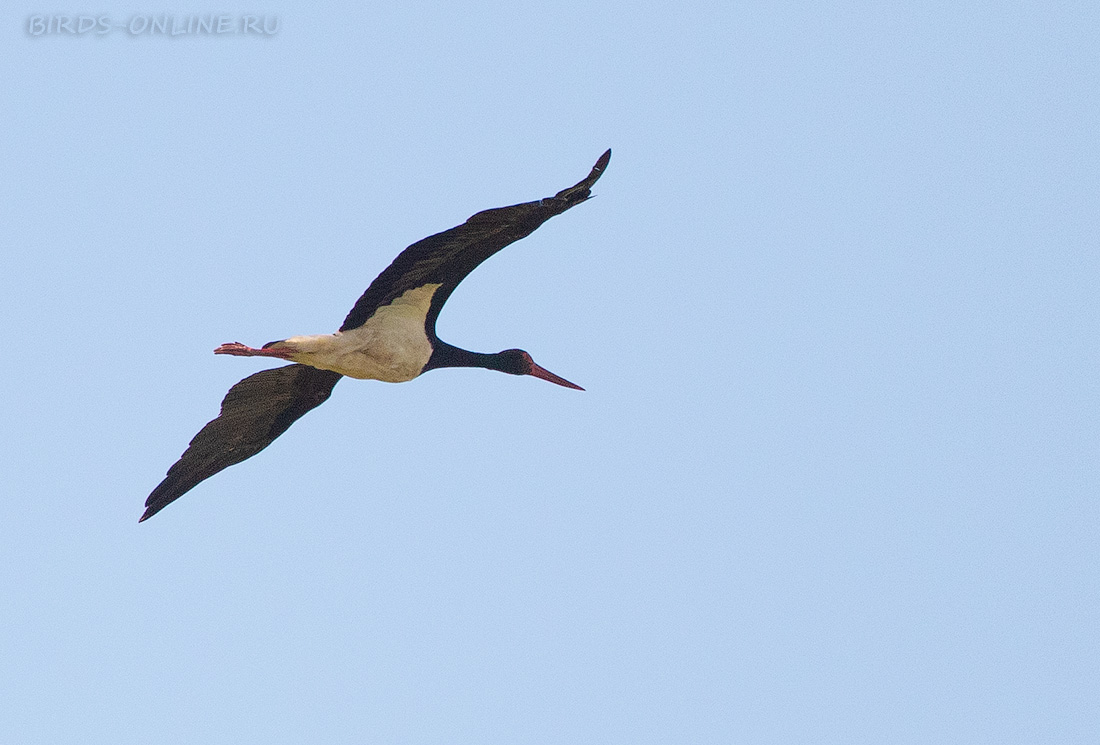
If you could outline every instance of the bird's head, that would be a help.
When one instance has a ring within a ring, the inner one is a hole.
[[[583,391],[583,388],[556,375],[535,363],[528,352],[518,349],[508,349],[494,355],[493,368],[502,372],[517,375],[530,375],[565,387]]]

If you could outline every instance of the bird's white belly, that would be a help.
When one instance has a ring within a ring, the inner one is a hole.
[[[294,361],[360,379],[373,379],[388,382],[405,382],[418,376],[432,354],[432,347],[425,331],[425,321],[432,297],[440,284],[428,284],[408,291],[388,305],[380,307],[361,327],[329,335],[292,337],[283,342],[295,348]]]

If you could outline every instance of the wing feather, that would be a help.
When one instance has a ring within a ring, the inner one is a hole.
[[[590,190],[606,168],[612,153],[609,149],[598,160],[588,175],[575,185],[561,191],[549,198],[478,212],[461,225],[423,239],[409,246],[374,280],[349,313],[340,329],[345,331],[359,327],[369,319],[377,309],[390,303],[407,291],[432,282],[441,285],[434,295],[426,324],[429,335],[434,335],[435,321],[443,304],[460,282],[482,262],[508,245],[528,235],[549,219],[588,199],[591,195]]]
[[[222,402],[219,415],[200,430],[181,457],[169,470],[165,478],[148,497],[145,511],[139,521],[144,521],[209,477],[260,452],[285,431],[300,417],[326,400],[342,375],[298,364],[260,371],[244,379],[231,388]]]

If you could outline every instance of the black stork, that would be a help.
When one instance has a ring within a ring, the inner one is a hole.
[[[582,389],[536,364],[525,350],[511,349],[492,354],[468,351],[441,341],[434,332],[439,311],[459,283],[479,264],[508,245],[530,234],[547,220],[590,198],[590,188],[599,179],[610,160],[610,149],[600,157],[586,178],[552,197],[476,213],[463,224],[416,242],[404,250],[367,288],[335,334],[293,337],[252,348],[235,341],[215,348],[214,354],[273,357],[295,363],[262,371],[235,384],[224,397],[218,417],[202,428],[146,501],[143,522],[207,478],[260,452],[307,412],[326,401],[341,376],[403,383],[433,369],[448,367],[482,367],[515,375],[529,375],[569,388]]]

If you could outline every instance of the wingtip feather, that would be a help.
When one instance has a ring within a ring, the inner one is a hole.
[[[584,182],[590,187],[600,178],[609,163],[612,150],[609,147],[598,159],[594,165],[589,175]]]

